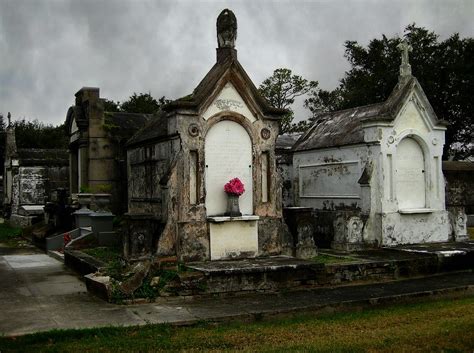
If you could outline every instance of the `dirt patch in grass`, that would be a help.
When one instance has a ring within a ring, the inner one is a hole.
[[[326,352],[471,352],[474,348],[474,298],[452,300],[443,300],[418,304],[399,305],[388,308],[367,310],[362,312],[331,314],[315,317],[309,314],[296,316],[288,319],[251,323],[237,323],[217,325],[204,323],[193,327],[174,327],[166,325],[149,325],[140,327],[120,328],[102,328],[83,330],[54,331],[14,338],[0,338],[0,351],[5,352],[33,351],[38,352],[73,351],[130,352],[174,352],[179,351],[196,352]]]

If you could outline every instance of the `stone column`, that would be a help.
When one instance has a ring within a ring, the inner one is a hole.
[[[78,192],[82,186],[89,186],[88,170],[89,165],[88,164],[89,157],[87,140],[82,140],[82,138],[79,142],[78,157],[78,168],[77,166],[78,172]]]

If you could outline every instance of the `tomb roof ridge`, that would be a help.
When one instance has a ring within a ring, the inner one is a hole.
[[[293,147],[293,151],[300,151],[312,149],[352,144],[363,143],[364,139],[361,122],[364,117],[371,116],[376,116],[382,108],[384,103],[376,103],[367,105],[355,107],[337,111],[319,113],[315,118],[316,120],[310,128],[298,140]]]
[[[160,109],[157,113],[153,114],[137,132],[127,141],[126,145],[127,147],[131,146],[147,141],[162,138],[168,136],[168,132],[166,116],[166,112]]]
[[[337,111],[327,112],[322,112],[315,117],[315,122],[298,140],[293,147],[293,151],[302,151],[306,150],[355,144],[364,142],[362,127],[364,123],[374,121],[393,121],[402,107],[406,99],[415,89],[423,101],[423,103],[435,119],[435,125],[446,126],[448,123],[444,120],[438,119],[418,80],[414,76],[410,76],[405,82],[396,85],[387,99],[383,102],[360,106]]]
[[[110,112],[104,111],[104,129],[109,132],[112,137],[117,138],[124,140],[130,139],[136,133],[147,124],[147,122],[153,118],[153,114],[140,113],[126,112]]]

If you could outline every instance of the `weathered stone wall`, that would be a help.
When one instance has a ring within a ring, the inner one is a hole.
[[[48,181],[48,185],[47,190],[48,199],[51,200],[51,194],[55,189],[61,188],[68,189],[69,183],[69,169],[66,165],[61,167],[51,167],[47,168]]]
[[[51,193],[58,188],[67,188],[69,182],[67,177],[69,176],[67,167],[18,167],[18,173],[14,175],[12,187],[13,189],[13,213],[16,213],[18,205],[41,205],[46,203],[46,200],[51,198]]]
[[[446,185],[446,204],[449,208],[451,206],[464,207],[467,214],[474,214],[474,163],[464,162],[445,162],[443,165],[443,173],[445,177]]]
[[[150,215],[135,214],[135,215],[126,214],[125,218],[127,221],[127,227],[122,237],[123,243],[123,253],[126,258],[131,259],[137,259],[149,257],[155,253],[157,249],[157,245],[164,226],[162,222]]]
[[[167,218],[167,212],[163,212],[166,208],[166,194],[168,189],[167,182],[173,166],[173,162],[177,157],[180,146],[179,139],[171,139],[171,140],[134,148],[128,151],[128,195],[129,193],[128,210],[129,213],[147,213],[152,214],[165,222]]]
[[[338,243],[344,243],[347,239],[347,227],[353,217],[361,218],[360,211],[355,209],[337,210],[322,210],[290,207],[284,210],[285,221],[288,225],[292,236],[293,246],[297,248],[298,238],[311,237],[318,248],[330,248],[333,246],[337,247]],[[299,223],[306,223],[307,227],[301,227]]]
[[[36,205],[45,203],[46,189],[47,176],[47,172],[46,168],[42,167],[20,167],[19,172],[19,183],[18,185],[19,189],[18,193],[19,197],[19,204],[24,205]]]
[[[308,207],[321,210],[352,209],[360,208],[361,204],[361,191],[358,181],[361,176],[366,164],[371,157],[372,151],[370,146],[362,145],[356,145],[329,149],[308,151],[295,153],[293,159],[293,182],[295,198],[297,206]]]
[[[277,168],[282,180],[282,203],[284,207],[294,206],[295,203],[294,198],[293,181],[294,177],[293,166],[293,158],[292,154],[288,153],[279,155],[277,151]]]

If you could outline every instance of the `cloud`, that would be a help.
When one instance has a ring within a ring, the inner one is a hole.
[[[100,86],[102,97],[124,101],[134,92],[150,92],[156,97],[176,98],[190,93],[214,63],[216,42],[215,21],[221,10],[229,6],[235,13],[238,21],[237,48],[240,62],[257,85],[277,67],[287,67],[309,79],[318,80],[323,88],[330,89],[335,87],[347,68],[343,45],[345,40],[356,40],[364,44],[383,33],[388,35],[401,34],[406,25],[413,22],[426,27],[446,37],[455,32],[460,32],[462,36],[474,36],[474,26],[471,16],[474,9],[472,1],[419,0],[415,1],[372,1],[368,0],[334,1],[200,1],[104,0],[66,1],[1,0],[0,5],[0,51],[2,55],[0,67],[0,113],[11,111],[14,118],[36,118],[46,123],[59,124],[63,122],[68,108],[74,101],[74,93],[83,86]],[[295,107],[300,116],[305,114],[301,107]]]

